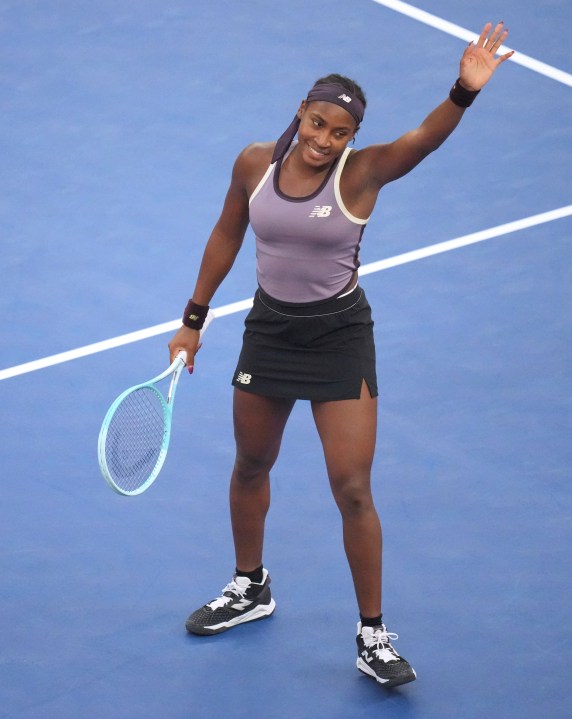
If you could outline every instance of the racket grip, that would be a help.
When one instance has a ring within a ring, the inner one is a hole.
[[[215,317],[213,310],[209,309],[202,328],[200,331],[200,337],[202,338],[203,335],[212,321]]]
[[[204,325],[200,331],[200,339],[214,318],[215,316],[212,310],[209,311],[205,319]],[[187,360],[187,353],[185,350],[181,350],[177,355],[177,359],[180,359],[186,366]],[[201,348],[201,344],[199,344],[197,350]]]

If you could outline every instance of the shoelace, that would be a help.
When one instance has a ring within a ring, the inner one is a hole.
[[[247,588],[248,587],[242,588],[233,580],[228,584],[226,585],[222,591],[222,595],[208,604],[207,606],[213,610],[223,607],[237,599],[243,599]],[[227,596],[227,592],[228,592],[235,596]]]
[[[387,657],[384,657],[384,652],[389,652],[389,653],[393,659],[400,659],[400,657],[391,644],[390,641],[394,641],[398,639],[398,634],[387,632],[386,628],[377,628],[371,635],[362,633],[365,646],[370,649],[374,646],[373,653],[378,659],[387,660]]]

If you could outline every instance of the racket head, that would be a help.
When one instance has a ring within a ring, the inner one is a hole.
[[[171,408],[159,390],[152,384],[146,383],[126,390],[114,402],[109,409],[103,421],[98,440],[98,456],[100,468],[105,479],[112,489],[118,493],[127,496],[134,496],[142,493],[154,482],[162,467],[166,457],[171,431]]]

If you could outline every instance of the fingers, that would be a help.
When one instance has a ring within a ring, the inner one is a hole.
[[[170,358],[171,364],[177,357],[184,358],[185,364],[190,374],[193,374],[194,364],[195,352],[188,348],[173,344],[169,346],[170,350]],[[179,355],[184,352],[184,357]]]
[[[512,50],[507,53],[501,56],[497,59],[497,64],[501,64],[503,62],[507,60],[514,55],[515,52],[516,51]]]
[[[196,348],[196,351],[193,353],[187,352],[187,359],[186,364],[189,374],[193,374],[194,368],[195,357],[197,352],[202,348],[202,343],[199,343]]]
[[[492,23],[488,22],[484,27],[480,35],[476,45],[478,47],[484,47],[489,33],[492,27]]]
[[[496,26],[487,42],[486,49],[490,50],[490,52],[494,54],[502,44],[508,35],[508,30],[504,28],[504,23],[501,22]]]
[[[170,361],[173,362],[180,352],[186,352],[186,365],[189,373],[193,373],[195,355],[201,345],[199,331],[182,326],[169,343]]]
[[[187,361],[186,366],[189,373],[189,374],[193,374],[194,368],[194,355],[190,356],[190,354],[187,358]]]
[[[494,55],[501,46],[508,35],[509,31],[505,28],[503,20],[492,29],[492,23],[488,23],[485,25],[477,43],[477,47],[481,47]],[[510,56],[511,53],[507,54]]]
[[[486,47],[493,55],[499,50],[509,33],[508,29],[504,28],[504,23],[501,22],[496,26]],[[507,60],[515,53],[512,50],[500,56],[497,60],[497,65],[498,65]]]

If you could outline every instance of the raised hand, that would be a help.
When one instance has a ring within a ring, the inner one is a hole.
[[[514,51],[509,52],[496,58],[496,53],[508,35],[508,30],[504,28],[504,23],[500,22],[492,30],[492,23],[486,23],[476,45],[472,41],[464,52],[460,64],[460,83],[466,89],[472,91],[478,91],[488,82],[500,64],[512,56]]]

